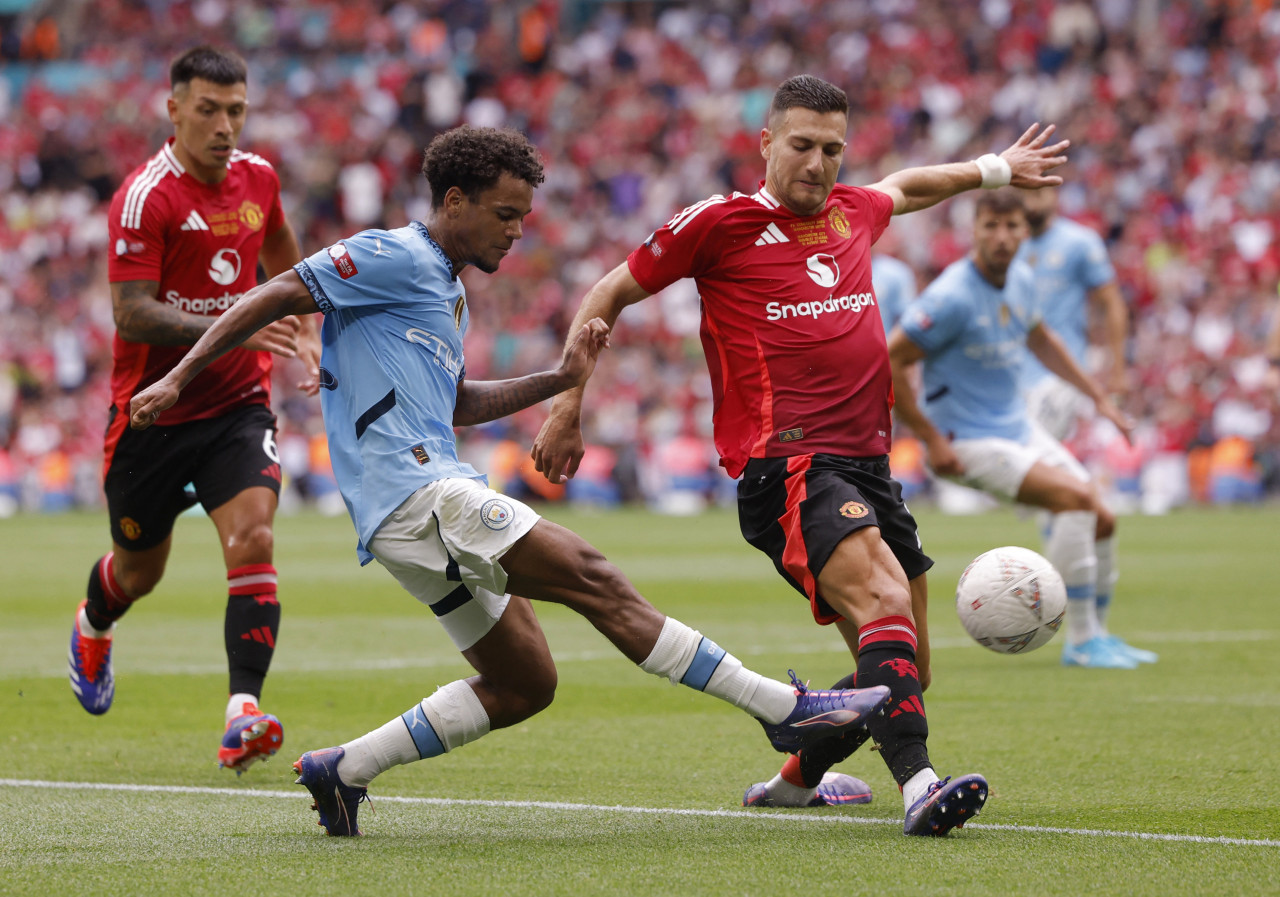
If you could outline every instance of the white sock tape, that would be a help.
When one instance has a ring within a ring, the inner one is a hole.
[[[974,160],[980,171],[982,180],[981,185],[984,189],[994,189],[1010,184],[1012,176],[1011,165],[999,155],[988,153]]]

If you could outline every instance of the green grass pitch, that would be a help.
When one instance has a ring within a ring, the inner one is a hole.
[[[92,563],[108,543],[102,514],[0,520],[4,565],[0,588],[0,798],[0,894],[7,895],[453,895],[1060,895],[1280,894],[1280,592],[1276,584],[1276,510],[1192,510],[1160,518],[1121,518],[1119,585],[1111,627],[1135,644],[1160,652],[1160,663],[1131,672],[1063,669],[1058,641],[1026,657],[986,652],[963,635],[953,608],[954,583],[967,560],[996,544],[1038,544],[1034,523],[1007,512],[960,518],[920,514],[925,547],[939,562],[931,575],[934,684],[927,695],[931,754],[941,774],[982,771],[993,788],[983,816],[945,839],[906,839],[901,833],[901,799],[878,755],[865,749],[841,767],[873,784],[872,804],[844,809],[747,811],[738,806],[745,787],[774,773],[779,762],[756,723],[727,705],[640,673],[577,617],[558,607],[538,608],[561,672],[557,700],[540,716],[438,759],[392,770],[377,780],[360,820],[369,837],[350,841],[325,838],[289,768],[300,751],[344,742],[398,715],[439,685],[470,672],[431,617],[377,566],[358,567],[350,522],[305,515],[279,520],[276,551],[285,621],[263,704],[286,725],[285,751],[237,779],[214,763],[226,687],[222,639],[225,576],[208,519],[181,518],[167,577],[120,625],[116,642],[117,697],[111,712],[95,719],[79,709],[64,677],[69,627]],[[584,534],[623,568],[661,609],[698,628],[762,673],[784,679],[788,667],[823,687],[849,671],[849,659],[836,632],[811,624],[805,604],[740,537],[731,511],[673,519],[633,510],[595,515],[552,510],[549,515]]]

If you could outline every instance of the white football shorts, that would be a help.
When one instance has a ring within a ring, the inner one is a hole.
[[[1040,424],[1050,436],[1059,441],[1067,439],[1075,429],[1079,418],[1094,416],[1094,406],[1091,400],[1066,381],[1056,376],[1046,376],[1028,390],[1025,397],[1030,418]]]
[[[508,575],[498,560],[542,518],[524,503],[494,491],[475,479],[451,478],[428,483],[403,502],[384,522],[366,547],[407,591],[433,611],[460,652],[472,646],[490,630],[501,617],[510,599],[505,590]]]
[[[1064,470],[1086,483],[1091,479],[1086,468],[1058,441],[1034,420],[1030,422],[1031,432],[1026,442],[994,437],[956,440],[951,445],[967,472],[962,476],[948,479],[1011,501],[1015,500],[1022,482],[1033,465],[1038,462]]]

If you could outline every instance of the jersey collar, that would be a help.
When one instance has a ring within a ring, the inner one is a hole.
[[[430,247],[434,250],[451,274],[451,279],[456,280],[458,275],[454,272],[453,263],[442,248],[434,239],[430,234],[425,224],[417,220],[413,220],[410,225],[415,228],[427,242]]]

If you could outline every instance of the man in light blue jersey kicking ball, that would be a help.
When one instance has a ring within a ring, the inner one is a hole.
[[[1115,517],[1100,499],[1087,471],[1069,451],[1028,415],[1019,377],[1025,351],[1030,350],[1047,369],[1093,401],[1098,411],[1128,436],[1133,424],[1079,366],[1043,318],[1030,267],[1014,258],[1028,226],[1020,193],[1006,189],[977,198],[972,252],[948,267],[904,313],[888,342],[898,417],[925,443],[928,464],[936,474],[1000,497],[1049,511],[1052,516],[1045,542],[1044,553],[1062,575],[1068,591],[1068,625],[1062,663],[1071,666],[1130,669],[1157,658],[1107,636],[1097,618],[1095,596],[1113,583]],[[923,403],[919,402],[907,374],[912,365],[923,360]]]
[[[501,381],[467,381],[463,345],[470,318],[459,272],[469,264],[492,274],[518,238],[544,170],[534,147],[517,131],[461,128],[441,134],[427,148],[422,166],[433,196],[429,219],[394,230],[367,230],[335,244],[247,293],[211,327],[170,374],[133,398],[131,426],[145,430],[201,369],[272,321],[291,314],[324,313],[321,366],[322,405],[335,475],[357,531],[361,564],[377,559],[413,595],[430,608],[478,675],[448,684],[379,728],[340,746],[304,753],[293,766],[315,800],[321,824],[330,835],[358,835],[357,810],[373,777],[394,766],[433,757],[532,716],[552,703],[557,671],[529,599],[559,603],[580,613],[641,669],[726,700],[760,720],[775,750],[792,752],[815,739],[865,723],[889,699],[888,687],[817,691],[760,677],[701,634],[656,610],[618,570],[580,536],[545,519],[522,503],[488,488],[484,477],[457,457],[453,427],[493,421],[585,383],[608,340],[608,327],[598,319],[587,322],[568,343],[558,369]]]

